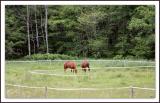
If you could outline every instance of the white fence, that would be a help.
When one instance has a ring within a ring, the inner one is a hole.
[[[134,98],[135,90],[136,89],[140,89],[144,90],[155,91],[155,89],[153,88],[144,88],[131,86],[127,87],[112,88],[54,88],[45,86],[46,87],[35,87],[20,85],[10,84],[6,84],[6,86],[13,86],[18,88],[22,88],[35,89],[44,89],[45,93],[44,91],[44,97],[47,98],[48,96],[48,90],[64,91],[102,91],[109,90],[110,89],[110,90],[125,89],[130,89],[130,98]],[[6,95],[8,98],[7,90],[6,88]]]

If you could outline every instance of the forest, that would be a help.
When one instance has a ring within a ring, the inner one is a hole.
[[[130,59],[155,59],[155,5],[6,5],[5,8],[5,55],[6,59],[15,59],[22,58],[27,56],[29,57],[33,55],[39,54],[41,55],[45,54],[49,54],[54,55],[54,54],[63,55],[80,58],[81,57],[93,58]]]

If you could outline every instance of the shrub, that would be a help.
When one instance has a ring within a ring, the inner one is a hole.
[[[126,59],[135,59],[135,57],[130,55],[129,55],[124,58]]]
[[[69,55],[57,54],[34,54],[30,56],[28,55],[26,56],[22,59],[33,60],[65,60],[78,59],[77,57],[67,56]]]
[[[112,58],[114,59],[123,59],[123,55],[117,55]]]

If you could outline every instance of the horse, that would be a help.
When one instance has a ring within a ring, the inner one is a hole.
[[[76,63],[72,61],[68,61],[64,63],[64,72],[66,72],[67,68],[70,68],[71,70],[71,72],[76,73],[77,73],[76,64]]]
[[[84,62],[81,63],[81,67],[84,72],[86,72],[87,68],[86,70],[87,67],[89,72],[90,70],[89,63],[86,59],[82,61]]]

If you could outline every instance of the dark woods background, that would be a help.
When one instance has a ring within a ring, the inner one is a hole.
[[[5,51],[6,59],[12,59],[21,58],[28,55],[39,54],[44,54],[48,53],[53,54],[64,54],[70,56],[76,57],[101,58],[107,58],[120,59],[124,58],[131,59],[155,59],[155,7],[150,5],[145,6],[141,5],[122,5],[102,6],[94,5],[74,6],[70,5],[66,6],[57,6],[59,5],[47,6],[42,5],[36,6],[9,6],[9,5],[5,7]]]

